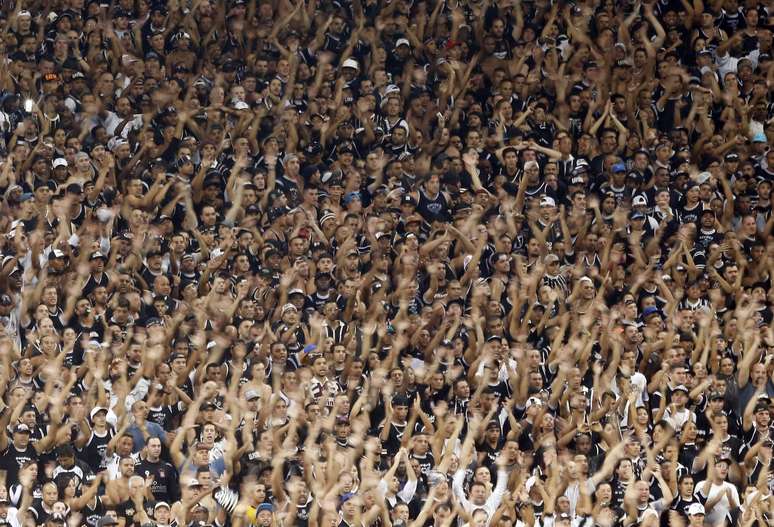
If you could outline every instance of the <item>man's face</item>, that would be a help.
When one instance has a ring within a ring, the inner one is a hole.
[[[75,463],[75,460],[73,456],[60,456],[59,455],[58,460],[59,465],[66,469],[69,469],[73,467]]]
[[[481,485],[475,485],[471,490],[471,502],[477,505],[481,505],[486,502],[486,495],[484,487]]]
[[[156,438],[152,438],[154,439],[149,440],[147,444],[148,455],[148,459],[155,460],[159,459],[161,452],[161,442]]]
[[[208,489],[211,487],[212,481],[212,477],[210,471],[204,471],[206,472],[197,473],[197,479],[201,484],[203,488]]]
[[[27,432],[15,432],[13,435],[13,439],[14,443],[20,446],[20,447],[25,448],[28,443],[29,445],[30,434]]]
[[[134,463],[131,458],[128,457],[121,460],[119,468],[123,478],[128,478],[134,475]]]

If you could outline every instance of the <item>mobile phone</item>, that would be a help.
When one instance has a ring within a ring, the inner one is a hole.
[[[24,106],[25,112],[29,113],[32,112],[34,103],[33,103],[32,99],[26,99],[24,103]]]

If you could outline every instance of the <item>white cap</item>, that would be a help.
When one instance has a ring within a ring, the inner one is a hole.
[[[61,167],[62,166],[67,167],[68,163],[66,159],[64,158],[55,158],[53,162],[53,168]]]
[[[115,136],[108,141],[107,145],[109,150],[113,152],[120,146],[124,144],[128,144],[128,141],[123,138],[119,136]]]
[[[698,174],[696,179],[698,184],[702,184],[709,180],[711,176],[710,172],[705,171]]]
[[[410,47],[410,42],[408,39],[404,38],[400,38],[396,40],[395,48],[397,48],[402,45],[405,45]]]
[[[705,513],[705,509],[703,505],[699,503],[693,503],[688,507],[687,513],[689,516],[696,515],[700,515],[698,514],[704,515]]]
[[[548,196],[544,196],[540,201],[540,207],[549,206],[549,207],[553,207],[557,206],[555,201],[552,197]]]
[[[234,104],[234,109],[239,110],[243,110],[248,109],[250,108],[248,104],[246,102],[242,101],[236,101]]]
[[[100,407],[98,406],[91,409],[90,414],[90,419],[92,419],[93,421],[94,416],[101,411],[105,411],[107,413],[109,410],[105,407]]]
[[[341,68],[351,68],[359,71],[360,69],[359,64],[355,59],[349,58],[348,58],[341,64]]]
[[[632,206],[646,206],[647,204],[647,198],[642,195],[638,195],[633,198]]]
[[[391,94],[392,93],[400,93],[400,90],[401,91],[399,87],[393,84],[388,84],[384,89],[384,98],[386,99],[387,95]]]
[[[535,396],[532,396],[527,399],[525,406],[525,409],[528,409],[533,406],[542,406],[543,403],[541,399]]]

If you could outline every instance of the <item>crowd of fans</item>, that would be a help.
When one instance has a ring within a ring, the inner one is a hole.
[[[766,0],[191,0],[11,0],[0,3],[0,375],[0,526],[20,527],[370,527],[672,527],[773,525],[774,303],[772,37],[774,5]]]

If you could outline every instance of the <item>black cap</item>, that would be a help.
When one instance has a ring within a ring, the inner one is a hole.
[[[289,212],[289,207],[276,207],[269,210],[268,216],[270,223],[272,223]]]

